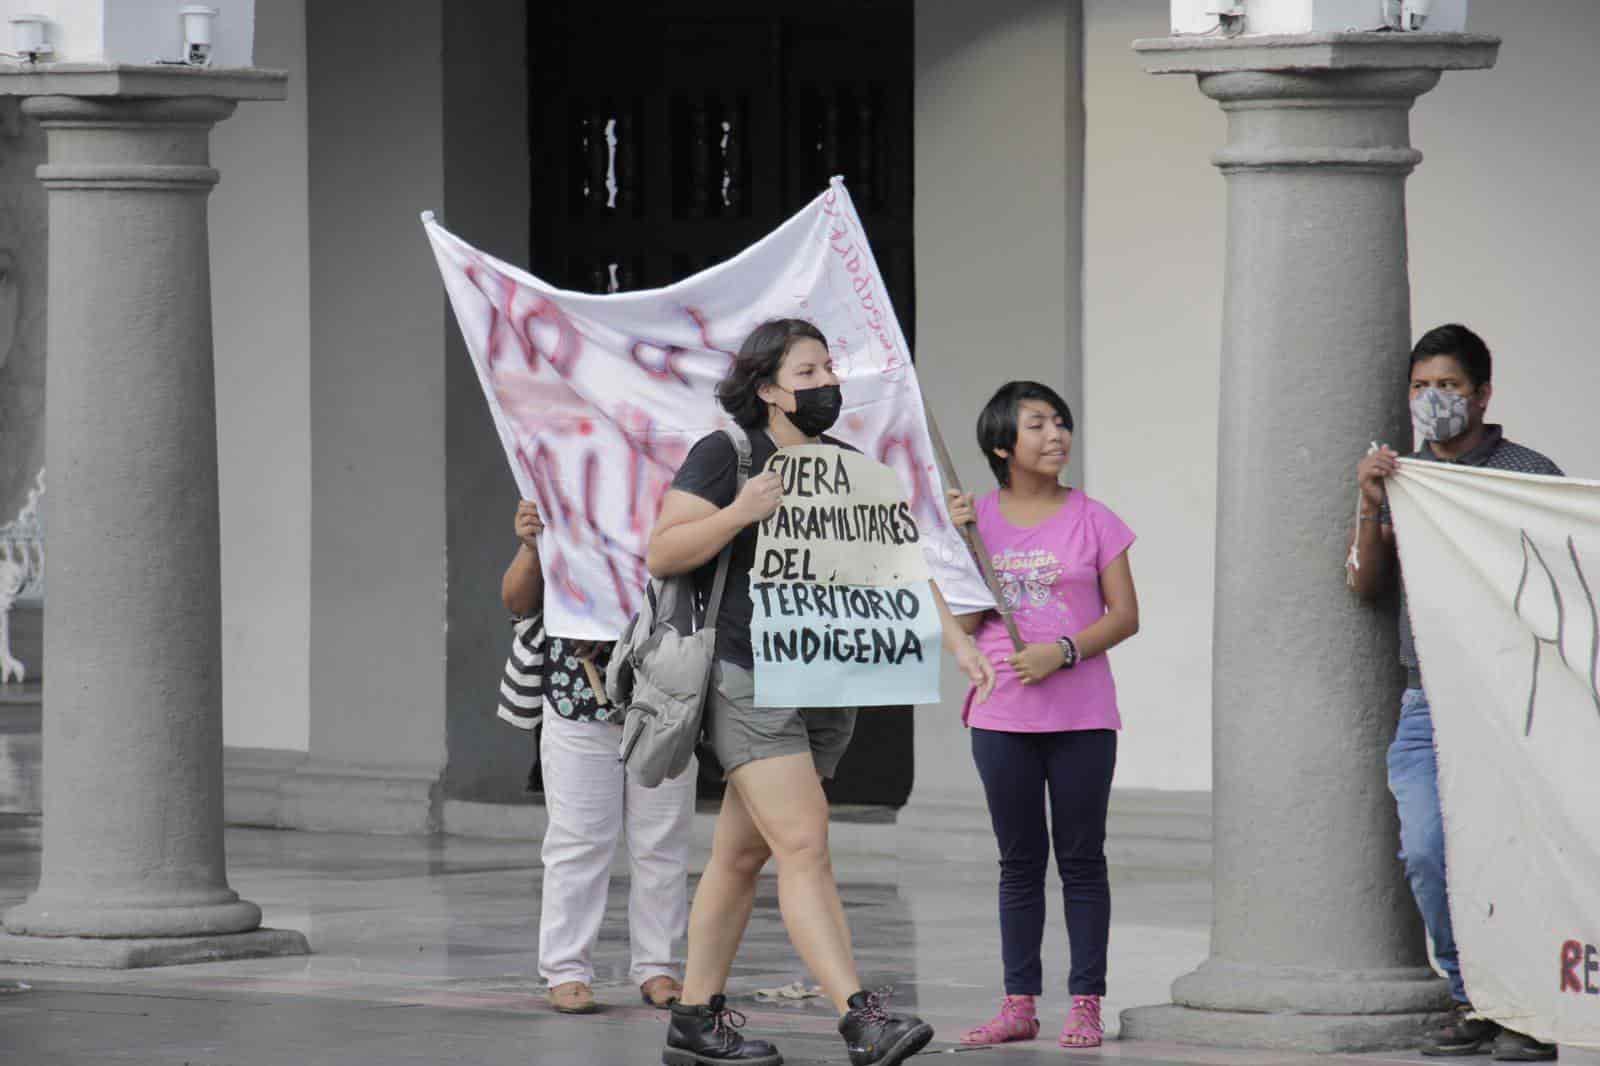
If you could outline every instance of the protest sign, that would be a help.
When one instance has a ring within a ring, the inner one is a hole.
[[[963,613],[994,607],[994,600],[945,512],[943,487],[910,354],[855,208],[842,182],[837,182],[773,232],[731,259],[665,288],[603,295],[562,290],[473,248],[425,214],[424,226],[511,469],[523,497],[539,502],[546,524],[539,551],[546,579],[545,610],[549,632],[578,639],[614,639],[639,605],[648,578],[643,562],[650,530],[676,470],[695,441],[729,422],[714,394],[742,340],[762,321],[776,317],[808,318],[823,331],[843,386],[844,409],[832,433],[894,470],[917,525],[930,570],[950,604]]]
[[[778,450],[767,466],[782,480],[784,495],[779,509],[761,524],[751,577],[752,643],[755,654],[755,705],[771,707],[852,707],[938,702],[941,624],[922,547],[922,533],[893,470],[858,453],[827,445],[809,445]]]
[[[1510,1028],[1565,1046],[1600,1046],[1600,733],[1600,483],[1404,459],[1388,487],[1410,612],[1435,734],[1453,929],[1466,989],[1477,1011]]]

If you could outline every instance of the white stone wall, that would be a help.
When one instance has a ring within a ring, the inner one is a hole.
[[[1033,378],[1051,385],[1080,407],[1076,189],[1068,179],[1077,151],[1076,85],[1067,74],[1077,38],[1064,4],[1050,0],[997,0],[981,5],[924,0],[916,8],[915,129],[915,248],[918,292],[916,342],[919,373],[932,414],[937,418],[968,491],[988,492],[994,480],[975,443],[976,415],[993,391],[1007,379]],[[960,712],[965,683],[947,661],[943,684],[945,705],[916,712],[914,803],[982,803]],[[1092,455],[1101,440],[1087,427],[1074,448]]]
[[[1211,648],[1219,356],[1223,268],[1224,186],[1209,157],[1224,141],[1224,118],[1215,104],[1198,93],[1192,78],[1147,76],[1129,45],[1134,38],[1165,35],[1168,6],[1160,0],[1090,0],[1085,6],[1086,201],[1085,206],[1085,420],[1094,443],[1087,456],[1087,490],[1119,513],[1139,537],[1130,557],[1141,604],[1141,633],[1111,654],[1124,722],[1116,785],[1126,788],[1209,789]]]
[[[263,0],[258,6],[258,64],[291,72],[286,102],[246,103],[213,133],[212,155],[221,176],[210,203],[218,419],[223,585],[224,732],[228,746],[306,750],[309,732],[307,627],[310,583],[310,395],[308,170],[304,0]]]
[[[1595,317],[1595,278],[1600,275],[1600,209],[1595,180],[1600,158],[1593,117],[1600,112],[1600,82],[1593,53],[1600,38],[1600,6],[1589,0],[1524,0],[1515,4],[1478,1],[1472,8],[1470,29],[1504,37],[1497,68],[1487,72],[1447,74],[1438,88],[1420,100],[1413,117],[1413,141],[1426,158],[1409,185],[1413,325],[1417,331],[1452,319],[1466,322],[1483,335],[1496,356],[1495,393],[1489,417],[1504,424],[1509,435],[1550,455],[1569,475],[1600,479],[1600,419],[1593,406],[1600,393],[1600,364],[1592,334]]]

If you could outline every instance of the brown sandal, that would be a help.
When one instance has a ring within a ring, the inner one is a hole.
[[[641,997],[646,1004],[660,1010],[666,1010],[681,997],[682,987],[678,981],[668,975],[657,975],[644,982],[640,987]]]
[[[589,985],[580,981],[573,981],[550,987],[548,995],[549,1003],[558,1012],[568,1014],[587,1014],[596,1012],[598,1008]]]

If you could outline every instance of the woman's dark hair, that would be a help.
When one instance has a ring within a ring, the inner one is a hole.
[[[804,319],[781,318],[764,321],[744,341],[726,375],[717,388],[717,397],[723,408],[746,430],[764,428],[768,421],[767,406],[757,394],[758,387],[774,379],[786,354],[797,342],[807,339],[814,340],[827,347],[826,338],[816,326]]]
[[[1018,416],[1021,403],[1028,400],[1038,400],[1050,405],[1060,416],[1068,432],[1074,431],[1074,420],[1069,406],[1054,390],[1043,384],[1031,381],[1012,381],[1002,386],[990,399],[980,414],[977,423],[977,437],[979,446],[1000,486],[1009,486],[1009,461],[997,455],[996,450],[1012,451],[1016,443],[1018,432]]]
[[[1452,323],[1436,327],[1428,331],[1418,340],[1411,353],[1409,366],[1414,367],[1420,362],[1439,356],[1450,356],[1456,360],[1475,389],[1490,382],[1492,374],[1492,358],[1488,346],[1475,332],[1461,324]]]

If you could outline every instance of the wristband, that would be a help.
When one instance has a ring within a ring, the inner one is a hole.
[[[1077,665],[1080,659],[1079,651],[1071,636],[1060,636],[1057,641],[1063,655],[1063,669],[1070,669]]]

